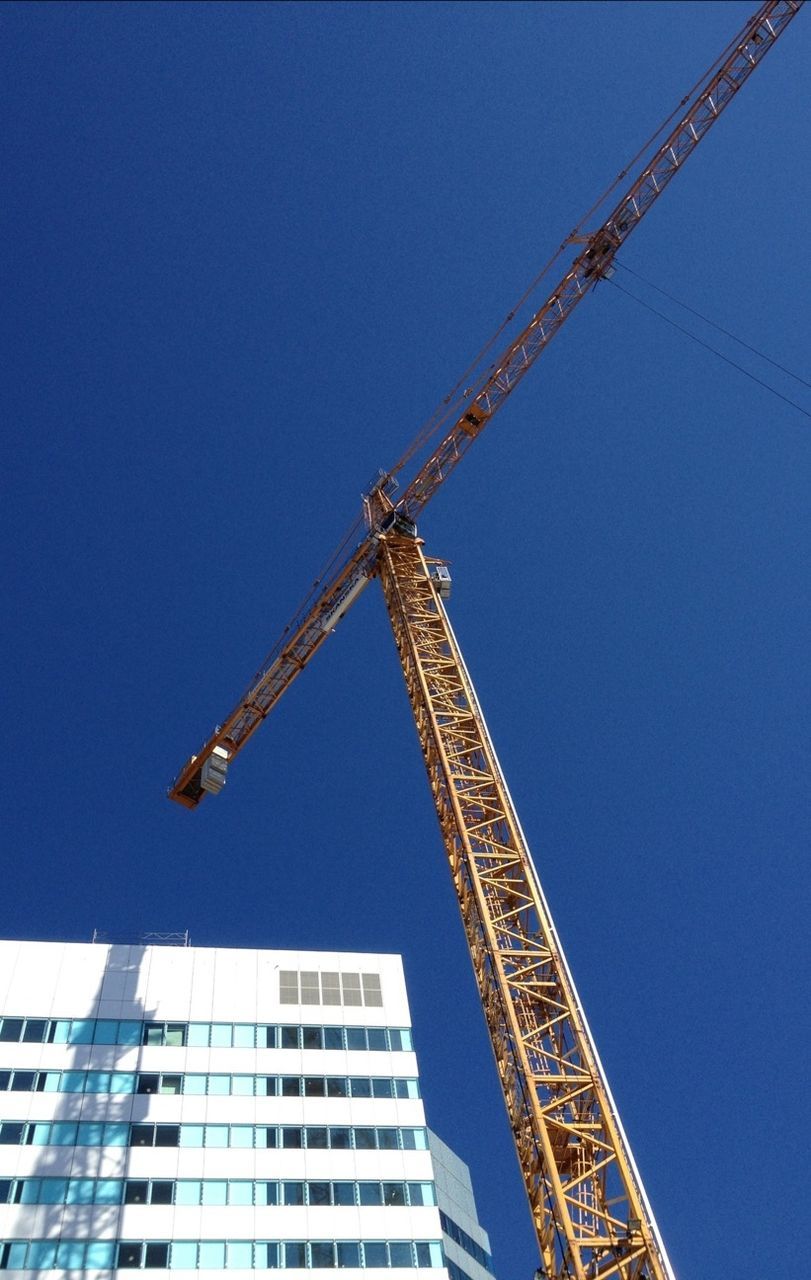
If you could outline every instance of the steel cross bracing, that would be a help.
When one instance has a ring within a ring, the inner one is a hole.
[[[478,384],[464,393],[454,424],[405,489],[396,509],[413,518],[420,512],[586,294],[608,270],[617,251],[638,224],[801,7],[803,0],[768,0],[747,23],[708,74],[676,126],[638,174],[601,227],[589,235],[571,267],[537,313]],[[188,807],[195,808],[205,793],[201,785],[201,768],[217,747],[225,748],[231,757],[242,748],[333,629],[327,624],[348,594],[352,602],[354,586],[374,575],[377,555],[377,529],[358,523],[358,540],[346,554],[341,553],[315,587],[301,613],[290,624],[227,719],[216,727],[200,751],[186,762],[169,791],[171,798]]]
[[[381,541],[379,572],[455,887],[547,1276],[555,1280],[666,1279],[671,1273],[606,1084],[540,885],[459,649],[418,540],[388,536]]]

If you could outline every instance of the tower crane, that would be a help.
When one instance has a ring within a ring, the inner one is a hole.
[[[230,764],[373,577],[380,580],[402,667],[457,897],[540,1250],[539,1278],[552,1280],[673,1280],[673,1274],[468,672],[445,608],[451,582],[445,564],[426,556],[415,524],[418,516],[584,297],[612,272],[616,254],[801,8],[803,0],[771,0],[760,7],[677,109],[678,120],[595,230],[569,236],[577,254],[551,293],[494,363],[474,374],[468,387],[456,391],[391,472],[381,473],[364,497],[360,518],[230,714],[183,767],[169,791],[170,798],[189,809],[221,790]]]

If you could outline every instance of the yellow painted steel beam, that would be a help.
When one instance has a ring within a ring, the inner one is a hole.
[[[452,875],[541,1252],[544,1276],[553,1280],[672,1280],[672,1273],[616,1111],[528,849],[460,651],[418,539],[388,535],[381,539],[378,568]]]

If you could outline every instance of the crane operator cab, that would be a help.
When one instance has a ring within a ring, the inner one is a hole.
[[[450,599],[452,582],[450,571],[447,565],[443,564],[431,564],[429,572],[438,596],[442,600]]]

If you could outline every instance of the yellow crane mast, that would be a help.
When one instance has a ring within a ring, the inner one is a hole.
[[[382,475],[364,499],[363,513],[235,708],[180,772],[168,795],[187,808],[195,808],[205,794],[221,791],[228,766],[373,577],[380,578],[414,716],[540,1248],[539,1276],[552,1280],[673,1280],[673,1274],[614,1102],[463,658],[444,608],[451,582],[443,562],[426,560],[414,520],[584,296],[609,273],[618,250],[802,6],[803,0],[770,0],[762,5],[678,108],[679,120],[596,230],[568,239],[583,246],[553,292],[497,360],[447,403],[392,470]],[[397,478],[445,427],[445,432],[394,503]]]

